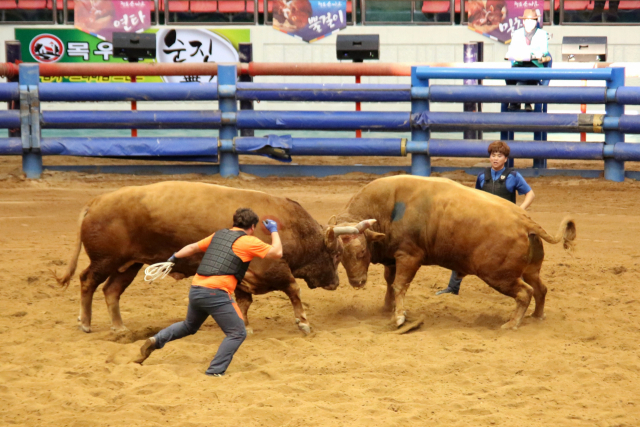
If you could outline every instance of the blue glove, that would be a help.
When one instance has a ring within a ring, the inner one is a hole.
[[[263,223],[266,229],[273,233],[278,231],[277,223],[275,221],[271,220],[264,220]]]
[[[168,260],[167,262],[170,262],[175,264],[177,261],[177,257],[176,259],[175,252]]]

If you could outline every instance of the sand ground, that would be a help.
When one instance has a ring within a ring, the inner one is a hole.
[[[443,426],[640,426],[640,288],[640,182],[609,183],[601,179],[541,178],[528,180],[538,195],[530,211],[533,218],[554,234],[562,217],[570,213],[576,217],[579,249],[573,258],[557,246],[545,244],[547,256],[541,275],[549,288],[545,322],[527,318],[518,332],[499,329],[515,307],[512,299],[502,296],[474,277],[465,280],[460,296],[434,296],[436,290],[447,285],[448,271],[438,267],[422,267],[406,298],[410,318],[427,317],[421,328],[405,335],[394,335],[390,317],[381,311],[385,289],[381,266],[372,266],[369,283],[364,290],[351,289],[341,266],[341,285],[336,291],[310,290],[301,280],[302,296],[314,333],[305,337],[296,329],[289,300],[278,292],[256,297],[249,314],[255,332],[241,347],[225,378],[210,378],[203,374],[223,335],[212,319],[207,321],[198,334],[167,345],[142,366],[128,363],[146,337],[184,317],[189,281],[168,279],[149,285],[139,275],[122,297],[121,308],[130,333],[111,333],[106,307],[99,289],[94,300],[93,332],[85,335],[76,328],[80,288],[77,275],[66,292],[57,288],[47,270],[64,268],[72,253],[80,208],[92,197],[128,185],[140,185],[167,179],[202,181],[260,190],[297,200],[322,224],[341,210],[351,196],[374,176],[354,175],[322,179],[259,179],[248,176],[226,181],[214,176],[144,177],[46,173],[42,180],[26,181],[17,176],[15,158],[0,163],[0,425],[33,426]],[[472,186],[472,176],[456,173],[448,176]],[[83,251],[79,271],[89,263]]]

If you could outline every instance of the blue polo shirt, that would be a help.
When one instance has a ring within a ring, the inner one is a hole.
[[[517,190],[519,195],[526,194],[532,190],[520,173],[516,172],[514,177],[514,174],[509,174],[506,179],[506,187],[508,191],[512,193]],[[480,190],[483,188],[485,181],[485,173],[483,172],[478,175],[475,188]],[[502,174],[506,168],[504,168],[499,171],[495,171],[491,168],[491,174],[494,181],[498,179]]]

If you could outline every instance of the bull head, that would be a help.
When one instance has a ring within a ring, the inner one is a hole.
[[[293,276],[303,278],[311,289],[320,287],[327,290],[333,290],[337,289],[339,282],[337,271],[342,254],[343,245],[340,236],[353,235],[360,233],[358,229],[354,227],[338,227],[330,226],[328,227],[323,227],[324,233],[324,238],[322,250],[314,252],[314,258],[306,262],[305,265],[295,270]]]
[[[341,224],[333,229],[348,230],[351,232],[341,234],[339,238],[342,244],[342,252],[341,261],[346,271],[351,286],[358,288],[363,287],[367,281],[368,270],[371,260],[370,243],[381,241],[387,236],[383,233],[379,233],[370,229],[377,221],[374,219],[368,219],[355,224]],[[335,216],[329,220],[330,226],[336,222]]]

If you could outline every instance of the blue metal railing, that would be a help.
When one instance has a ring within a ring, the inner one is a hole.
[[[143,84],[39,83],[38,64],[20,64],[20,83],[0,83],[0,101],[20,101],[20,110],[0,111],[0,128],[21,128],[22,138],[0,138],[0,155],[23,155],[23,168],[29,177],[38,177],[42,171],[42,155],[106,156],[145,159],[171,159],[213,162],[219,157],[219,166],[210,167],[224,176],[237,175],[244,166],[239,163],[238,154],[266,155],[279,160],[290,160],[292,156],[307,155],[358,156],[412,156],[411,173],[427,177],[431,172],[431,156],[467,157],[484,157],[489,141],[468,141],[431,139],[431,132],[472,130],[501,131],[504,139],[513,140],[513,132],[535,132],[535,142],[512,141],[513,157],[534,158],[536,173],[544,173],[544,159],[605,160],[605,178],[620,182],[625,176],[624,161],[640,161],[640,145],[624,143],[624,133],[640,134],[640,116],[624,114],[624,105],[640,105],[640,87],[624,87],[624,69],[571,70],[491,69],[433,69],[426,67],[413,67],[411,85],[334,84],[286,84],[238,82],[235,65],[220,64],[218,84],[185,83],[179,84]],[[431,112],[429,102],[459,102],[605,104],[606,114],[547,114],[542,112],[522,113],[515,112],[483,113]],[[237,100],[320,101],[345,102],[411,102],[411,112],[331,111],[271,111],[237,110]],[[190,111],[40,111],[40,102],[131,101],[218,101],[219,109]],[[107,138],[102,136],[75,138],[42,138],[40,129],[217,129],[218,137]],[[238,129],[351,131],[356,130],[411,132],[411,139],[393,138],[336,139],[324,138],[293,138],[286,136],[238,137]],[[477,86],[430,85],[432,79],[456,79],[565,80],[597,79],[606,81],[606,87]],[[576,132],[605,133],[605,143],[545,142],[547,132]]]

